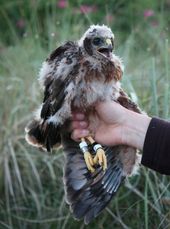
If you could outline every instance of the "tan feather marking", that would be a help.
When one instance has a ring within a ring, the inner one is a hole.
[[[106,75],[106,78],[105,82],[109,82],[114,79],[116,80],[114,81],[118,81],[121,80],[122,76],[122,74],[123,74],[121,69],[120,66],[116,66],[114,63],[109,61],[108,63],[102,66],[103,67],[103,71],[104,71]]]
[[[85,67],[86,71],[85,69],[86,75],[84,77],[86,83],[92,82],[96,79],[99,79],[100,78],[100,74],[98,70],[99,69],[94,69],[89,65],[91,65],[89,61],[85,61],[82,65],[84,70]]]
[[[122,90],[120,90],[120,97],[118,98],[118,102],[124,107],[130,110],[134,111],[138,113],[141,113],[141,111],[137,104],[135,103],[131,100],[130,99],[126,93]]]
[[[137,155],[135,154],[137,154],[137,150],[134,148],[125,146],[121,146],[121,150],[120,151],[119,156],[123,165],[123,169],[124,173],[126,176],[130,176],[132,174],[133,170],[136,160]]]
[[[119,155],[122,163],[123,163],[123,169],[126,177],[127,174],[128,176],[133,174],[134,172],[135,170],[136,172],[139,166],[139,159],[138,161],[139,155],[138,157],[137,151],[135,148],[124,146],[122,146],[122,149]],[[117,100],[122,106],[130,110],[134,111],[138,113],[141,113],[141,111],[137,104],[136,104],[132,101],[130,99],[126,93],[121,89],[120,91],[120,95]]]
[[[107,64],[103,64],[102,67],[102,69],[105,75],[105,83],[109,83],[111,81],[116,77],[114,77],[115,73],[114,75],[115,69],[113,63],[110,62],[110,60]]]
[[[117,81],[121,80],[122,76],[122,74],[123,74],[121,69],[120,66],[116,66],[118,67],[115,67],[114,72],[114,77],[116,81]]]

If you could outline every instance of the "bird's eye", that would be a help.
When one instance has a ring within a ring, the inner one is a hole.
[[[98,45],[102,42],[102,39],[98,37],[97,37],[93,39],[93,44],[97,46]]]
[[[114,40],[115,39],[111,38],[112,46],[114,49]]]

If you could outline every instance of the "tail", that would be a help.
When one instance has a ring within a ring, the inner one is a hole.
[[[55,145],[60,144],[61,141],[60,136],[60,128],[54,124],[40,121],[41,120],[33,120],[26,126],[25,130],[26,134],[25,138],[28,143],[34,146],[42,149],[46,149],[47,151],[51,151],[51,150]]]
[[[96,167],[95,173],[90,173],[87,168],[85,163],[83,155],[79,148],[77,143],[67,140],[67,145],[65,145],[64,151],[66,155],[66,162],[64,174],[64,179],[66,198],[67,203],[69,204],[74,217],[79,220],[83,218],[86,225],[92,220],[99,215],[99,214],[108,204],[117,191],[121,184],[124,179],[123,170],[123,166],[118,155],[119,149],[116,154],[116,146],[114,149],[114,154],[112,148],[104,147],[108,164],[108,169],[104,172],[100,166]]]

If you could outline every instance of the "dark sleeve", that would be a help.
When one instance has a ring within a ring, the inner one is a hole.
[[[170,175],[170,122],[156,118],[152,118],[147,131],[144,144],[142,159],[141,163],[145,166],[163,174]]]

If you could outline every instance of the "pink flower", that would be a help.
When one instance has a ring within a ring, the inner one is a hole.
[[[90,13],[95,12],[97,11],[97,7],[94,5],[89,6],[91,5],[81,5],[80,8],[80,12],[86,14]]]
[[[62,9],[66,8],[67,6],[68,8],[68,1],[66,0],[60,0],[57,2],[57,6]]]
[[[143,14],[144,18],[152,17],[155,13],[154,12],[152,9],[146,9]]]
[[[25,27],[25,23],[24,19],[20,18],[22,19],[20,19],[16,22],[16,26],[21,29],[23,29]]]

